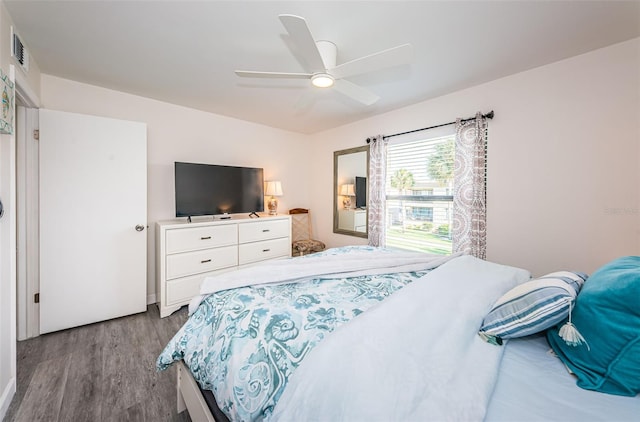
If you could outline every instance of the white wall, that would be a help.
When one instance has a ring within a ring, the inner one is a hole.
[[[366,243],[366,240],[332,233],[331,198],[332,151],[363,145],[367,137],[377,134],[391,134],[451,121],[458,117],[474,116],[475,112],[495,110],[496,118],[489,123],[487,259],[530,269],[536,276],[563,268],[591,272],[609,260],[622,255],[640,254],[640,39],[635,39],[438,98],[321,133],[312,136],[316,159],[313,174],[314,195],[310,204],[319,216],[316,231],[329,246]]]
[[[44,108],[144,122],[148,128],[148,251],[148,293],[151,301],[155,296],[155,252],[154,225],[156,221],[175,218],[173,167],[174,161],[179,161],[257,167],[263,167],[265,180],[281,180],[284,196],[280,197],[278,211],[284,213],[291,207],[308,207],[307,170],[308,162],[300,157],[308,157],[308,139],[302,135],[133,95],[67,80],[43,74],[41,82],[41,100]],[[119,207],[115,204],[114,213]]]
[[[367,159],[366,152],[360,152],[340,156],[339,160],[338,183],[340,185],[349,183],[354,185],[356,176],[366,177]]]

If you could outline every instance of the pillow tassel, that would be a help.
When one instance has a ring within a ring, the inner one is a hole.
[[[579,346],[583,344],[583,341],[586,345],[588,350],[591,351],[588,343],[575,326],[571,321],[572,305],[573,300],[569,299],[569,318],[568,322],[563,325],[560,329],[558,335],[570,346],[575,347]]]

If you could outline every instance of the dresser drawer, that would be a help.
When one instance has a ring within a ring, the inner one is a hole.
[[[188,303],[193,297],[199,295],[201,283],[207,277],[238,269],[235,267],[230,267],[222,270],[179,278],[167,281],[166,286],[166,301],[165,306],[168,306]]]
[[[239,265],[242,265],[278,257],[290,256],[291,245],[289,237],[263,241],[243,244],[239,245]]]
[[[237,242],[237,225],[233,224],[225,225],[181,228],[166,230],[166,253],[169,254],[210,248],[222,246],[232,245]]]
[[[356,211],[354,217],[354,226],[365,226],[366,224],[366,211]]]
[[[238,265],[237,245],[204,250],[170,255],[166,257],[166,277],[168,280],[189,275],[207,272]]]
[[[253,222],[239,225],[239,235],[238,233],[239,243],[251,242],[290,236],[290,219],[283,219],[281,220],[267,221]]]
[[[172,305],[187,301],[199,294],[200,286],[206,275],[207,274],[198,274],[193,276],[185,277],[167,281],[166,286],[166,301],[165,305]]]

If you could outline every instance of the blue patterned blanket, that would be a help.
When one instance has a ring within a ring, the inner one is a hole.
[[[423,276],[428,270],[388,274],[366,275],[340,278],[310,278],[296,283],[250,286],[221,291],[207,296],[197,309],[169,343],[157,360],[158,369],[163,370],[173,363],[183,359],[202,388],[212,390],[222,411],[232,420],[245,421],[262,420],[270,415],[293,372],[308,353],[332,331],[413,281]],[[378,250],[370,247],[344,247],[290,260],[318,260],[328,256]],[[385,251],[390,254],[403,254],[399,252]]]

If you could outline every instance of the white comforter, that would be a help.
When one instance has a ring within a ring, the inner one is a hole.
[[[487,262],[468,256],[462,256],[447,262],[338,329],[316,347],[295,372],[274,410],[271,421],[395,421],[482,421],[496,380],[503,348],[484,343],[477,334],[483,318],[497,298],[514,286],[529,279],[528,271]]]
[[[393,253],[388,250],[381,249],[372,251],[353,252],[348,254],[324,255],[311,255],[299,258],[270,261],[253,266],[205,278],[200,289],[200,296],[195,297],[189,305],[189,314],[193,313],[206,295],[224,290],[252,285],[277,284],[296,282],[311,278],[339,278],[393,273],[398,272],[423,271],[434,268],[460,255],[459,253],[446,256],[412,252]]]

